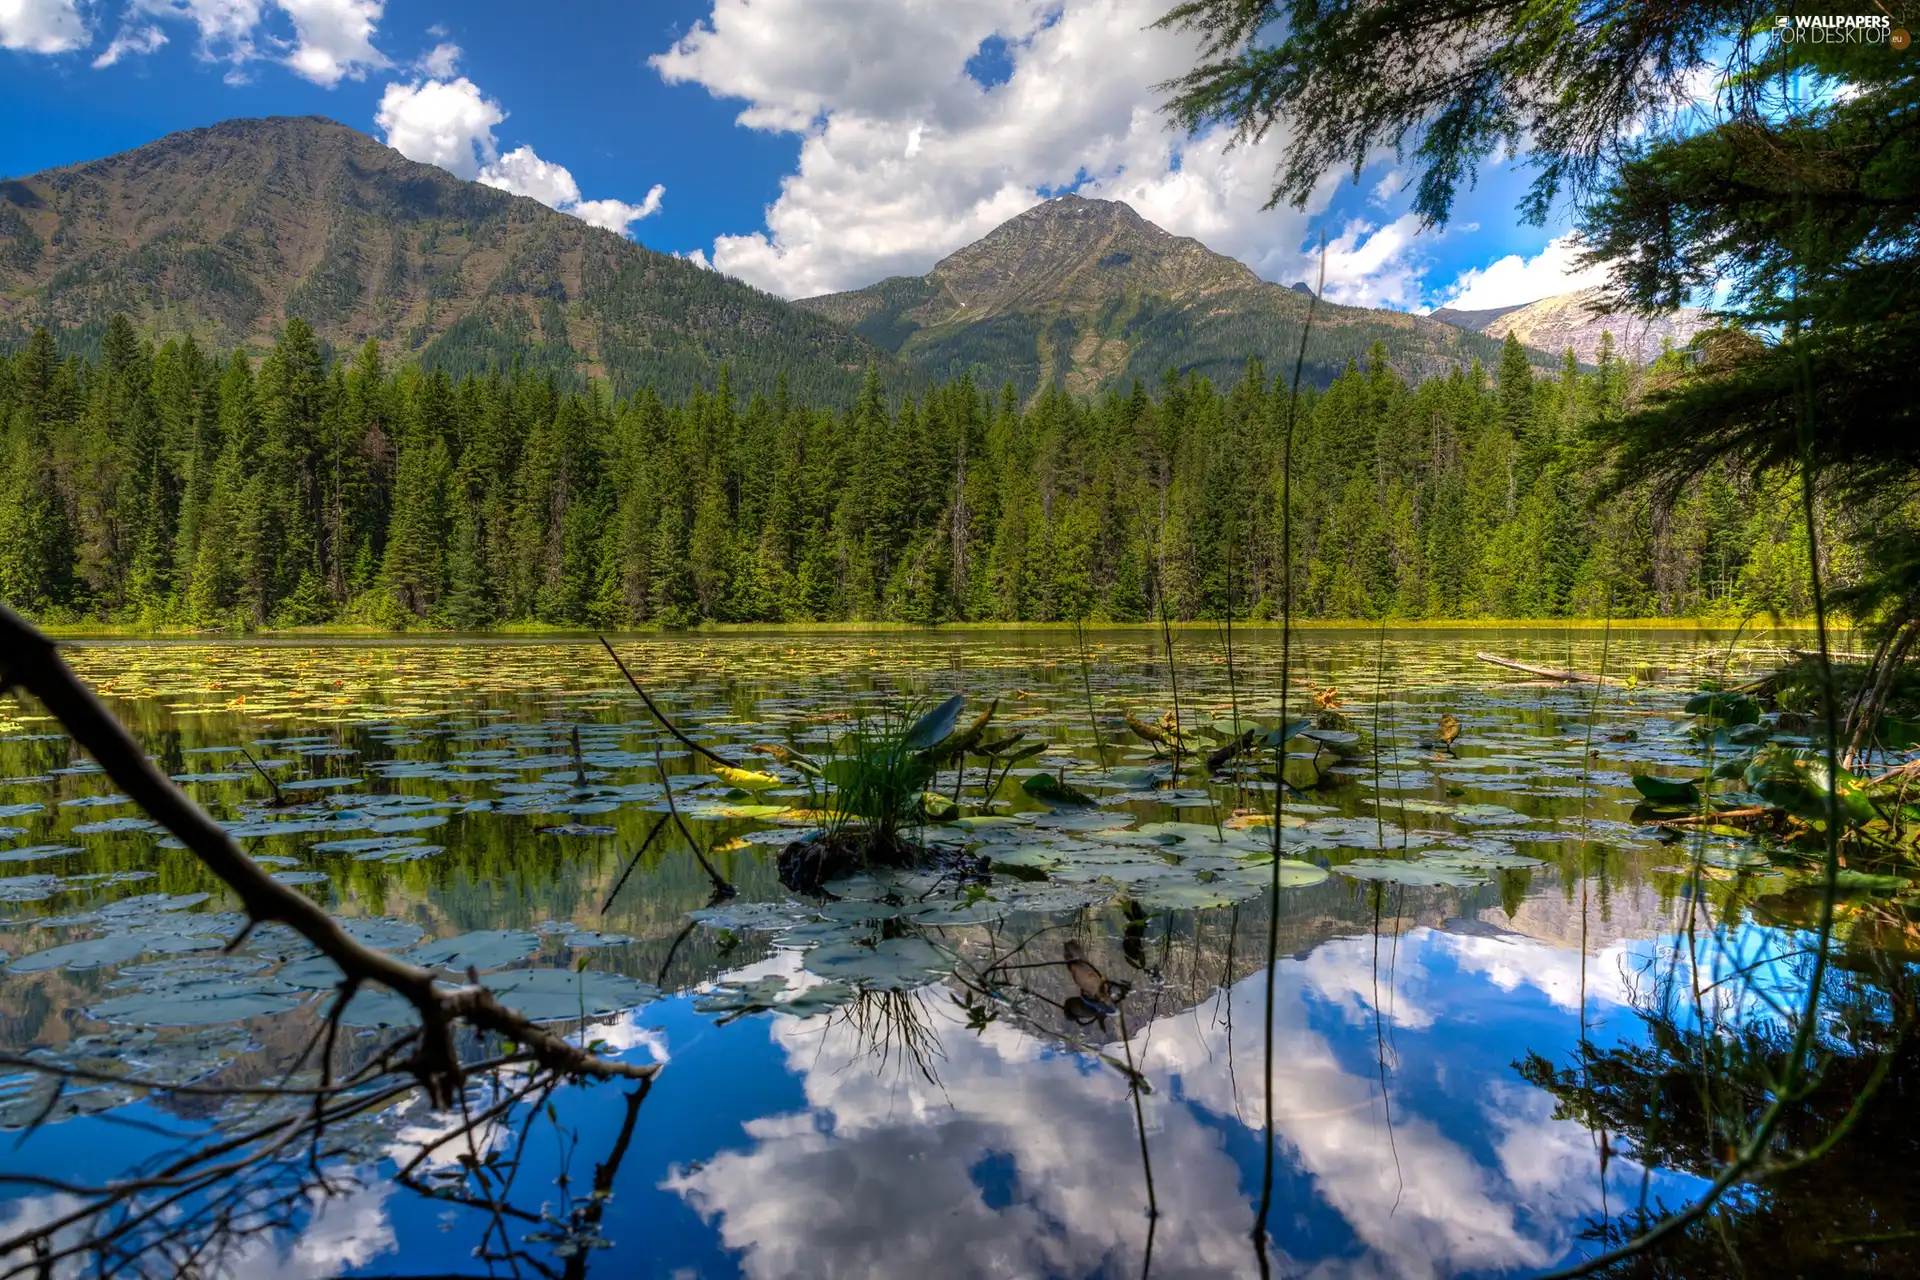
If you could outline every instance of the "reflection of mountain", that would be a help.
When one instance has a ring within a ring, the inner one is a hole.
[[[1282,1272],[1323,1276],[1430,1276],[1540,1269],[1570,1252],[1582,1216],[1601,1207],[1598,1174],[1588,1134],[1552,1117],[1549,1098],[1518,1083],[1507,1064],[1529,1049],[1558,1054],[1577,1029],[1541,1032],[1558,998],[1530,977],[1575,958],[1519,939],[1466,938],[1422,928],[1398,939],[1344,938],[1279,966],[1276,995],[1280,1168],[1273,1234]],[[1146,1240],[1144,1176],[1124,1076],[1001,1021],[971,1033],[940,991],[915,998],[934,1047],[930,1079],[897,1058],[883,1062],[855,1020],[776,1022],[771,1030],[805,1089],[805,1107],[750,1123],[745,1146],[675,1173],[667,1185],[713,1222],[750,1277],[1137,1274]],[[1188,1009],[1133,1028],[1130,1051],[1155,1091],[1144,1100],[1161,1215],[1154,1235],[1153,1274],[1166,1277],[1256,1274],[1247,1234],[1258,1179],[1264,977],[1254,975]],[[1616,1159],[1608,1175],[1612,1195],[1638,1186],[1639,1171]],[[1510,950],[1518,980],[1509,989],[1486,956]]]
[[[1588,881],[1585,911],[1576,885],[1570,895],[1559,893],[1534,894],[1519,904],[1510,917],[1499,911],[1482,911],[1479,918],[1522,935],[1562,947],[1577,948],[1584,944],[1593,951],[1624,940],[1649,938],[1675,930],[1681,905],[1645,881],[1604,884],[1597,880]]]

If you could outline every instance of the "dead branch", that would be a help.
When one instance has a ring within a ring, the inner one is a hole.
[[[422,1017],[419,1046],[405,1065],[437,1107],[447,1106],[457,1097],[464,1074],[454,1042],[453,1025],[460,1021],[523,1045],[540,1066],[568,1077],[650,1079],[659,1067],[606,1060],[537,1025],[478,984],[447,990],[438,987],[434,973],[356,942],[312,900],[273,879],[237,846],[230,836],[151,763],[135,740],[67,666],[52,642],[4,604],[0,606],[0,689],[17,687],[31,693],[97,761],[119,789],[183,843],[238,896],[251,924],[280,923],[292,928],[339,967],[350,983],[376,983],[404,997]]]
[[[1649,825],[1657,827],[1678,828],[1723,823],[1731,820],[1750,819],[1763,817],[1782,811],[1766,806],[1751,806],[1747,807],[1652,821]]]
[[[1484,652],[1476,652],[1476,659],[1494,665],[1547,679],[1565,682],[1610,685],[1625,685],[1625,681],[1612,677],[1589,674],[1519,662]]]

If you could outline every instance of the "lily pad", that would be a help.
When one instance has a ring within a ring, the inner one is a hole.
[[[781,931],[813,917],[811,911],[799,905],[785,902],[734,902],[719,907],[700,909],[688,913],[689,918],[713,928],[741,931]]]
[[[1655,803],[1688,806],[1698,805],[1700,798],[1698,787],[1694,780],[1677,780],[1644,775],[1633,775],[1632,785],[1647,799]]]
[[[623,946],[632,944],[635,940],[632,936],[618,933],[610,933],[593,930],[580,930],[566,935],[563,942],[570,948],[593,948]]]
[[[85,851],[78,846],[38,845],[0,851],[0,862],[29,862],[68,856]]]
[[[1371,857],[1363,857],[1333,869],[1354,879],[1377,881],[1411,887],[1474,887],[1487,882],[1490,876],[1484,871],[1440,863],[1431,865],[1424,860],[1402,860]]]
[[[1065,783],[1051,773],[1036,773],[1025,778],[1021,783],[1023,791],[1039,800],[1048,803],[1075,805],[1091,805],[1095,803],[1092,797]]]
[[[725,1014],[722,1022],[762,1012],[770,1012],[805,1018],[829,1011],[851,1001],[858,993],[856,988],[841,982],[826,982],[789,992],[784,977],[773,975],[734,985],[722,985],[710,993],[696,998],[693,1005],[696,1012]]]
[[[949,971],[951,963],[947,957],[924,939],[911,936],[885,939],[871,946],[851,942],[829,943],[806,953],[804,964],[808,971],[822,977],[879,990],[899,990],[922,985]]]
[[[538,950],[540,945],[538,936],[530,932],[515,930],[484,930],[430,942],[403,953],[403,958],[421,967],[446,969],[462,974],[470,967],[481,970],[496,969],[528,957]]]
[[[606,1015],[645,1004],[660,997],[658,988],[620,974],[595,970],[535,969],[485,975],[481,981],[505,1003],[535,1021],[553,1021]]]
[[[111,998],[89,1007],[88,1015],[99,1020],[141,1026],[200,1026],[285,1013],[296,1007],[308,993],[268,980],[243,981],[211,980]]]

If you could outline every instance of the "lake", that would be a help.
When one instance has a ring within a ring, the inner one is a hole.
[[[513,1068],[473,1079],[467,1127],[402,1093],[344,1119],[323,1150],[302,1145],[143,1220],[132,1214],[66,1234],[125,1274],[646,1276],[1520,1276],[1579,1262],[1703,1191],[1753,1102],[1649,1110],[1647,1080],[1692,1090],[1683,1060],[1701,1044],[1770,1045],[1805,997],[1806,859],[1726,832],[1651,827],[1631,777],[1698,778],[1707,763],[1681,706],[1703,683],[1771,670],[1796,636],[1727,631],[1301,631],[1292,638],[1292,707],[1331,712],[1302,739],[1273,862],[1273,756],[1194,769],[1241,724],[1281,722],[1279,633],[1198,629],[1152,632],[773,633],[626,638],[617,647],[638,680],[690,739],[773,779],[735,789],[657,723],[593,639],[71,643],[66,655],[160,763],[256,857],[374,945],[478,981],[613,1056],[665,1064],[646,1096],[610,1082],[515,1097]],[[324,1043],[338,971],[285,929],[249,931],[217,879],[119,795],[53,722],[11,703],[0,711],[0,1049],[94,1072],[60,1088],[16,1063],[0,1079],[0,1172],[52,1179],[5,1189],[0,1238],[75,1212],[94,1190],[307,1103],[231,1091],[366,1069],[411,1021],[387,992],[357,992]],[[781,886],[777,856],[820,824],[820,786],[752,745],[832,756],[851,735],[919,715],[954,693],[1020,744],[931,779],[960,813],[917,834],[978,874],[856,874],[808,895]],[[1774,1235],[1795,1194],[1744,1190],[1638,1274],[1712,1274],[1714,1249],[1755,1241],[1754,1271],[1815,1274],[1871,1244],[1875,1275],[1920,1265],[1903,1191],[1832,1192],[1802,1227]],[[1862,908],[1833,987],[1834,1053],[1886,1006],[1885,960]],[[1609,685],[1544,683],[1475,659],[1475,651],[1618,678]],[[1193,747],[1179,772],[1127,719],[1156,727],[1175,709]],[[1804,1147],[1840,1123],[1830,1108],[1791,1129]],[[675,814],[736,894],[718,899]],[[1271,1203],[1264,1251],[1249,1237],[1262,1196]],[[185,1091],[114,1084],[116,1071]]]

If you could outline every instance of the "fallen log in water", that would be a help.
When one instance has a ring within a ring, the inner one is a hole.
[[[1615,685],[1624,685],[1625,681],[1612,677],[1588,674],[1524,663],[1483,652],[1477,652],[1474,657],[1490,664],[1518,671],[1541,678],[1569,682]]]

